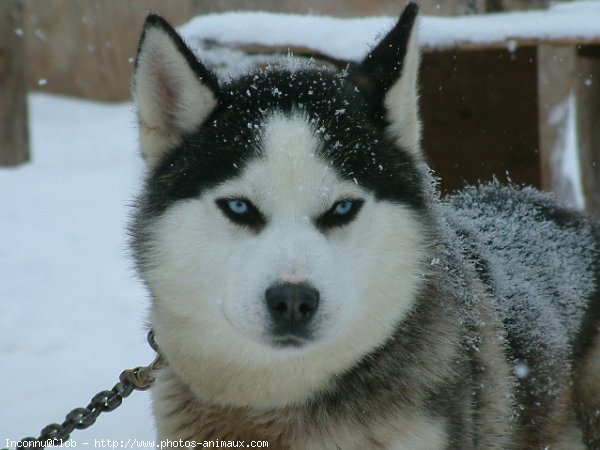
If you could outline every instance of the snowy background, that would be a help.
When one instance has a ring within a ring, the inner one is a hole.
[[[7,445],[6,439],[17,440],[37,433],[50,422],[62,422],[66,413],[76,407],[85,407],[94,394],[115,384],[122,369],[149,363],[154,355],[145,342],[146,294],[134,271],[128,254],[126,229],[132,200],[139,188],[143,172],[143,163],[138,152],[133,104],[103,104],[33,93],[29,98],[32,162],[17,168],[0,169],[0,312],[0,448]],[[134,392],[117,411],[100,415],[94,427],[71,434],[79,448],[93,447],[93,439],[154,439],[148,392]]]

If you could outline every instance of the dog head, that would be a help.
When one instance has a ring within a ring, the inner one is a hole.
[[[411,3],[394,27],[361,63],[341,72],[305,66],[270,68],[221,85],[166,22],[157,16],[148,17],[139,47],[134,76],[134,91],[139,120],[142,152],[150,170],[132,230],[139,269],[153,296],[151,321],[158,341],[172,367],[198,395],[226,405],[278,406],[303,401],[326,388],[333,376],[344,371],[387,340],[414,304],[424,269],[427,206],[421,161],[416,81],[419,57],[413,30],[418,7]]]

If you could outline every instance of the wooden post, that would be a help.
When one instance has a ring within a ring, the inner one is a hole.
[[[600,216],[600,46],[596,45],[581,46],[578,50],[573,46],[562,46],[540,45],[538,52],[540,64],[539,70],[541,163],[542,189],[556,192],[559,199],[568,203],[577,204],[575,193],[581,189],[585,210]],[[574,180],[565,175],[565,164],[566,150],[570,147],[575,147],[579,164],[581,186],[572,185]],[[568,121],[575,121],[575,125],[570,125]]]
[[[21,0],[0,0],[0,166],[12,166],[28,161],[29,157],[28,121],[27,108],[27,92],[25,72],[25,56],[24,35],[23,4]]]
[[[586,202],[586,209],[593,214],[600,215],[600,46],[583,46],[577,51],[576,72],[576,84],[575,88],[577,103],[577,125],[580,163],[583,181],[583,189]]]
[[[568,134],[569,126],[574,107],[571,99],[574,94],[575,51],[572,46],[539,45],[538,50],[538,89],[539,119],[541,188],[546,191],[554,192],[558,199],[573,206],[577,205],[577,186],[573,185],[573,180],[566,176],[564,171],[567,146],[576,144],[568,141],[573,137]]]

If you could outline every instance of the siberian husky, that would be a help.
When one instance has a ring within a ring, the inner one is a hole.
[[[392,30],[357,64],[340,71],[304,65],[270,67],[221,84],[166,21],[154,15],[147,18],[137,55],[133,85],[147,176],[131,228],[133,249],[140,274],[152,296],[150,322],[168,366],[161,370],[152,397],[159,439],[199,446],[206,441],[267,441],[272,449],[401,449],[405,450],[472,449],[600,449],[600,301],[598,288],[600,232],[598,223],[560,206],[544,193],[492,183],[466,189],[449,197],[440,198],[421,149],[417,81],[419,58],[416,40],[417,5],[409,4]]]

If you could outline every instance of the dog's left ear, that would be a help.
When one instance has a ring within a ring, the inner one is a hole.
[[[153,168],[171,151],[180,143],[183,136],[196,130],[207,118],[216,107],[219,88],[217,78],[196,57],[173,28],[161,17],[151,14],[146,20],[140,42],[134,70],[133,83],[134,99],[136,104],[139,122],[142,153],[148,165]]]
[[[415,30],[417,21],[418,5],[412,2],[407,5],[398,21],[391,31],[376,45],[359,65],[357,71],[370,97],[375,103],[376,109],[383,117],[388,124],[388,131],[400,146],[417,156],[421,155],[420,145],[421,129],[418,107],[418,93],[417,80],[420,56],[417,44],[417,34]]]

